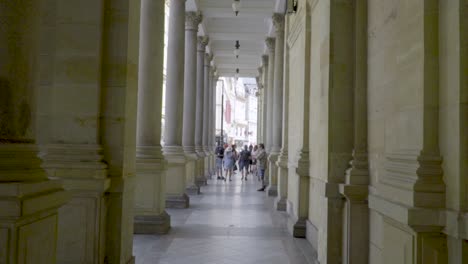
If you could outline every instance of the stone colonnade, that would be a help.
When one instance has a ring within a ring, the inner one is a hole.
[[[185,0],[171,0],[171,7],[167,75],[166,98],[163,98],[164,1],[140,0],[93,1],[84,5],[79,0],[61,1],[5,1],[0,4],[0,38],[7,41],[0,42],[0,173],[0,225],[1,263],[134,263],[133,251],[133,233],[163,234],[170,229],[170,216],[165,212],[166,207],[188,207],[189,201],[186,190],[206,183],[206,177],[213,169],[214,122],[214,86],[217,79],[215,70],[205,58],[206,37],[201,38],[197,56],[197,24],[186,18],[194,15],[185,11]],[[161,144],[161,122],[163,99],[165,100],[164,145]],[[182,98],[194,98],[190,101],[182,102]]]
[[[464,227],[468,222],[466,202],[466,181],[462,180],[467,172],[466,155],[460,152],[467,149],[468,122],[466,109],[468,89],[466,74],[467,64],[468,9],[463,1],[414,1],[410,3],[379,1],[298,1],[298,9],[285,15],[275,14],[272,19],[276,30],[275,41],[271,38],[266,39],[268,54],[264,55],[257,80],[259,88],[259,139],[265,142],[269,156],[268,176],[269,181],[268,196],[276,196],[275,209],[288,211],[288,230],[293,236],[306,238],[311,244],[320,263],[468,263],[468,238]]]

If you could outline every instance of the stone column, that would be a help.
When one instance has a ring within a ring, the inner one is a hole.
[[[200,189],[195,182],[195,175],[196,165],[198,157],[195,151],[195,129],[196,113],[197,73],[197,38],[198,26],[202,19],[201,14],[194,12],[187,12],[185,18],[185,39],[184,86],[183,109],[183,136],[182,144],[187,161],[185,165],[186,171],[187,188],[187,193],[192,194],[200,194]]]
[[[343,225],[343,263],[368,263],[369,229],[369,211],[367,198],[368,194],[369,174],[367,147],[367,69],[367,1],[358,1],[355,3],[354,18],[354,47],[355,51],[354,56],[354,93],[353,104],[354,110],[353,114],[354,122],[354,143],[353,158],[350,162],[351,166],[346,172],[345,184],[340,184],[340,193],[346,198]]]
[[[185,25],[185,0],[171,0],[170,4],[169,29],[167,56],[167,70],[165,100],[165,119],[164,142],[163,152],[168,162],[168,167],[166,181],[166,207],[185,208],[189,207],[189,198],[185,192],[186,186],[186,170],[185,166],[186,160],[182,146],[183,111],[184,85],[184,61],[185,51],[184,47],[185,41],[184,29]]]
[[[263,127],[263,120],[262,122],[263,116],[263,109],[262,111],[263,105],[263,96],[264,94],[262,84],[262,67],[258,67],[259,76],[255,79],[257,79],[257,86],[258,90],[257,101],[257,144],[261,143],[263,140],[263,136],[262,138],[264,128]]]
[[[3,24],[0,28],[0,76],[0,207],[0,263],[56,263],[56,257],[58,218],[58,208],[67,202],[68,194],[64,191],[60,182],[56,180],[49,180],[41,165],[41,160],[37,157],[38,147],[35,142],[35,136],[40,128],[35,126],[33,120],[37,113],[33,106],[43,97],[48,98],[51,93],[37,94],[39,100],[34,96],[37,88],[42,85],[49,86],[48,80],[53,79],[53,71],[48,71],[53,54],[44,54],[40,57],[35,51],[40,47],[47,48],[48,39],[39,37],[41,32],[35,32],[36,25],[46,19],[38,19],[47,11],[35,5],[36,1],[0,1],[0,20]],[[36,84],[30,77],[39,76],[38,72],[42,72]],[[42,32],[44,24],[39,24]]]
[[[283,96],[282,119],[282,141],[280,154],[278,157],[277,165],[278,167],[278,196],[276,200],[275,205],[276,209],[280,211],[286,211],[287,207],[288,178],[288,131],[289,119],[288,115],[289,101],[289,55],[288,48],[283,44],[284,60],[283,65],[283,82],[282,86],[283,90]],[[285,30],[287,30],[287,26],[284,26]],[[287,35],[288,31],[283,33]]]
[[[268,89],[267,107],[266,130],[267,128],[266,135],[267,135],[265,145],[267,153],[269,154],[271,150],[272,145],[273,129],[273,109],[274,91],[273,93],[274,85],[274,79],[275,57],[275,38],[267,38],[265,42],[268,50],[268,65],[269,65],[267,74],[265,76],[265,82],[267,85],[266,89]]]
[[[274,144],[273,136],[275,119],[274,112],[277,107],[274,100],[275,96],[274,82],[275,78],[275,68],[277,68],[275,54],[275,46],[277,42],[275,38],[267,38],[266,43],[269,53],[269,62],[270,64],[268,70],[268,102],[267,125],[267,153],[270,154],[273,153],[273,159],[276,160],[277,154],[277,148],[273,148]],[[267,192],[268,196],[277,196],[277,167],[271,159],[269,154],[268,162],[268,185]]]
[[[165,210],[165,189],[166,163],[162,152],[161,141],[161,122],[163,78],[164,32],[164,11],[165,7],[163,1],[141,0],[140,32],[140,45],[138,102],[137,127],[136,180],[135,210],[134,233],[155,234],[167,233],[170,227],[170,217]]]
[[[203,137],[204,137],[203,133],[204,117],[204,106],[206,102],[204,98],[205,92],[205,75],[204,77],[205,69],[205,56],[206,46],[209,40],[207,36],[203,37],[198,37],[197,62],[197,87],[196,102],[195,139],[195,150],[198,156],[197,165],[197,172],[195,181],[198,187],[199,186],[206,184],[207,180],[205,173],[205,162],[206,154],[204,150]]]
[[[261,80],[262,78],[263,98],[263,103],[262,110],[263,108],[262,117],[262,127],[263,125],[262,134],[262,140],[266,147],[267,136],[268,126],[267,128],[268,98],[268,55],[263,55],[262,58],[262,75]]]
[[[208,168],[210,175],[214,175],[215,171],[214,148],[214,123],[215,125],[214,118],[214,100],[215,88],[217,79],[216,72],[216,67],[211,67],[210,75],[208,80],[210,81],[209,86],[208,115],[209,119],[208,120],[208,155],[209,159]]]
[[[209,161],[209,104],[203,104],[203,111],[204,115],[203,122],[203,146],[206,157],[204,163],[205,171],[204,173],[206,178],[210,178]],[[210,80],[210,74],[211,68],[210,63],[213,57],[213,56],[209,54],[205,54],[205,58],[204,83],[205,90],[204,91],[204,102],[209,102]]]

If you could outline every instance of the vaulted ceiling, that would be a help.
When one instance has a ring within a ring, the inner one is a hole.
[[[237,68],[239,69],[239,76],[244,77],[254,77],[258,75],[257,69],[260,65],[262,55],[266,53],[265,38],[269,36],[274,36],[274,31],[271,19],[273,13],[277,12],[284,13],[286,4],[286,0],[240,0],[241,7],[238,16],[235,15],[232,9],[233,0],[187,0],[186,5],[187,11],[201,11],[203,15],[203,21],[199,29],[199,35],[208,35],[210,39],[209,49],[214,55],[214,60],[219,76],[234,76]],[[239,59],[235,57],[234,52],[236,40],[240,41],[240,54]]]

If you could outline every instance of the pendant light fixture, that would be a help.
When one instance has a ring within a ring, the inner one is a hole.
[[[239,40],[236,40],[235,48],[234,53],[234,54],[236,57],[237,58],[239,57],[240,53],[240,45]]]
[[[237,16],[239,12],[240,4],[240,0],[234,0],[232,4],[232,8],[233,10],[236,15]]]
[[[236,82],[238,80],[239,76],[239,70],[237,67],[235,75]]]

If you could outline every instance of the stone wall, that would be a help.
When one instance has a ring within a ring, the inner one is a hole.
[[[369,170],[369,263],[465,263],[467,256],[467,179],[467,105],[468,83],[467,64],[467,2],[462,0],[446,1],[395,1],[377,0],[367,2],[367,101],[366,117]],[[358,35],[355,31],[356,5],[355,1],[300,1],[298,12],[289,15],[288,41],[295,39],[294,45],[288,45],[290,65],[295,65],[289,72],[289,145],[288,214],[297,219],[302,202],[300,193],[307,193],[307,239],[317,251],[319,263],[351,263],[344,244],[350,233],[342,219],[347,209],[338,187],[348,181],[347,170],[356,147],[356,126],[360,124],[355,120],[357,64],[360,58],[355,56]],[[303,135],[300,128],[310,126],[310,143],[307,148],[310,152],[309,167],[310,184],[304,192],[297,166],[298,156],[292,154],[300,152]],[[310,34],[293,26],[302,18],[310,20]],[[308,87],[301,70],[304,55],[311,69],[305,75],[310,81]],[[301,98],[308,88],[310,95],[310,112],[302,112],[307,108]],[[310,38],[310,50],[304,38]]]

